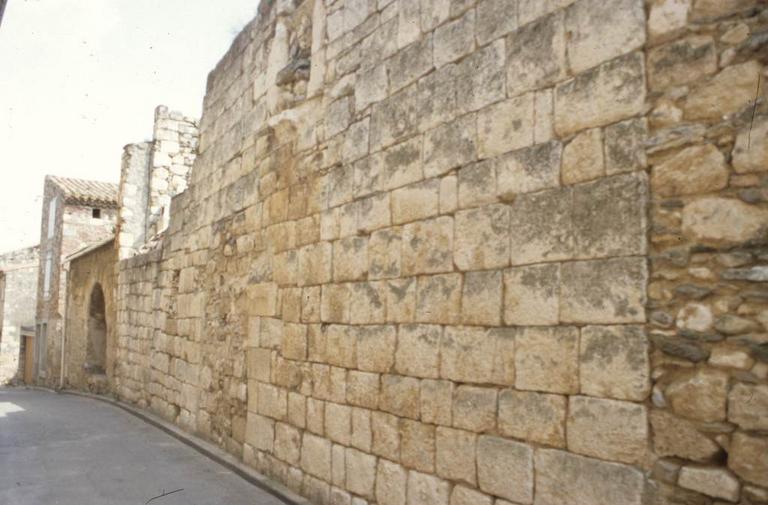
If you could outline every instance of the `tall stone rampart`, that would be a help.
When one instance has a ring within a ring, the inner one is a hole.
[[[260,15],[242,31],[208,79],[199,147],[187,190],[172,199],[168,229],[157,249],[119,263],[116,389],[118,394],[216,443],[315,503],[400,505],[529,504],[767,503],[768,499],[768,358],[766,347],[768,115],[765,96],[768,16],[764,2],[753,0],[307,0],[262,2]]]

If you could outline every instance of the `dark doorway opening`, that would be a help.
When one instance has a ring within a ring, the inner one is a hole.
[[[88,320],[88,332],[85,369],[92,374],[104,374],[106,365],[106,351],[107,331],[105,303],[104,294],[101,285],[97,283],[93,288],[90,297]]]

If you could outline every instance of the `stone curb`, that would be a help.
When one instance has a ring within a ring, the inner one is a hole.
[[[72,390],[64,390],[56,391],[44,388],[34,387],[32,389],[87,398],[110,404],[125,411],[151,425],[159,429],[236,474],[251,484],[272,495],[289,505],[313,505],[309,501],[301,497],[287,488],[252,469],[218,447],[197,437],[185,432],[180,428],[152,414],[111,398]]]

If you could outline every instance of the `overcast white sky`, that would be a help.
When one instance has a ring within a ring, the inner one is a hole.
[[[39,243],[42,183],[46,174],[118,182],[123,145],[151,138],[154,107],[161,104],[199,118],[208,73],[223,55],[238,32],[256,13],[259,0],[9,0],[0,30],[0,253]]]

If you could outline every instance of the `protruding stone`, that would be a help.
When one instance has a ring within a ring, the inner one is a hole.
[[[689,372],[670,384],[666,389],[665,394],[673,410],[677,413],[689,419],[706,422],[724,421],[726,417],[726,398],[728,386],[728,374],[719,370],[705,369],[701,369]]]
[[[732,502],[737,502],[739,497],[739,492],[740,486],[738,480],[729,472],[721,468],[711,468],[686,466],[681,469],[678,481],[678,485],[684,488],[689,489],[716,498],[720,498]]]
[[[737,112],[754,100],[758,79],[762,66],[756,61],[749,61],[744,63],[727,67],[708,81],[703,82],[689,94],[684,107],[685,117],[692,120],[703,119],[718,119],[725,115]]]
[[[662,410],[653,409],[650,414],[650,419],[653,432],[653,438],[654,450],[658,456],[672,456],[700,462],[709,461],[722,451],[720,446],[712,440],[699,432],[693,423]]]
[[[728,183],[728,172],[723,154],[712,144],[690,147],[681,151],[654,168],[651,179],[651,186],[656,193],[663,196],[671,196],[713,192],[725,188]]]
[[[706,244],[713,243],[738,244],[758,237],[765,231],[768,218],[768,211],[755,206],[746,204],[734,199],[717,197],[706,197],[689,202],[683,209],[682,224],[683,233],[689,238],[700,241]]]

